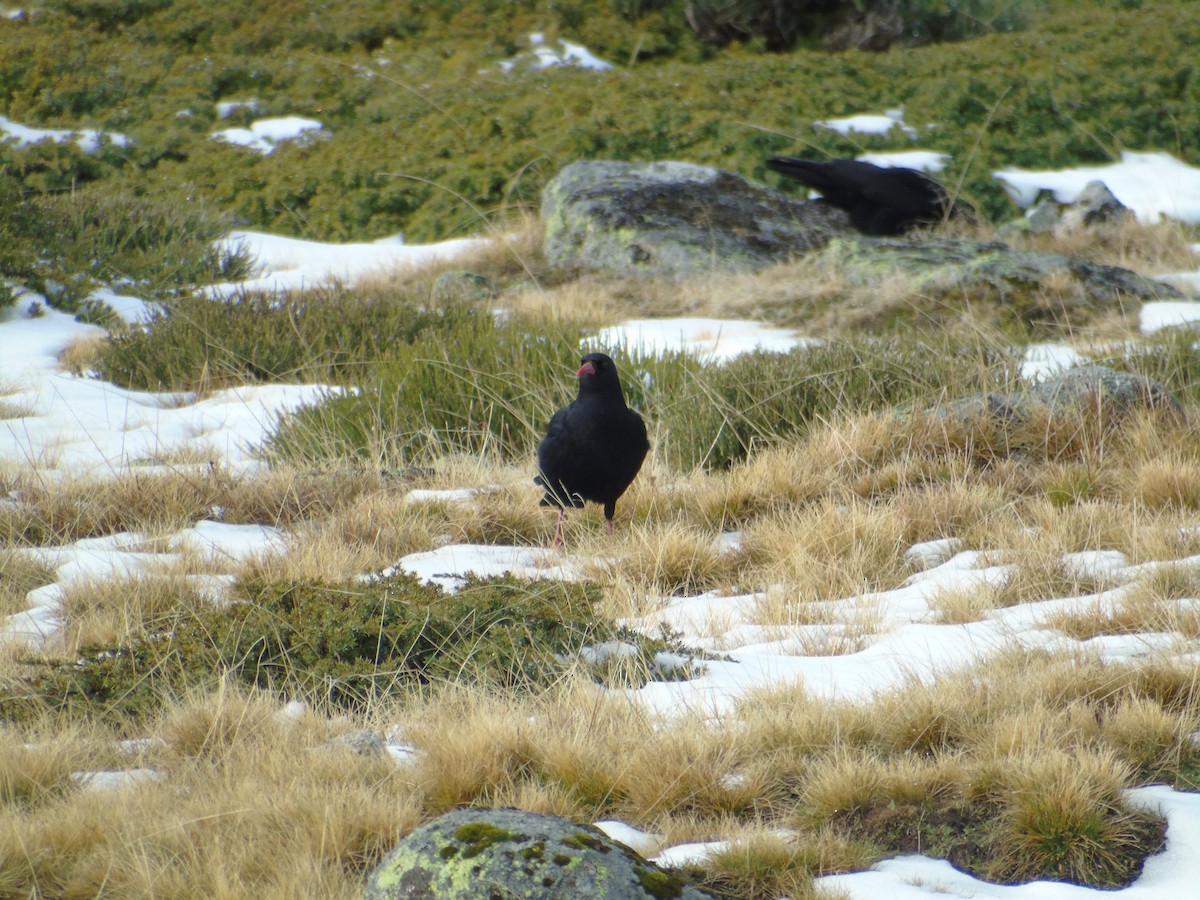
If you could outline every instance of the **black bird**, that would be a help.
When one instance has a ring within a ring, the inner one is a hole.
[[[952,203],[945,188],[925,173],[905,167],[881,167],[864,161],[842,158],[818,161],[774,155],[765,164],[774,171],[799,181],[820,193],[823,201],[848,213],[855,228],[864,234],[878,236],[899,235],[915,226],[940,222],[950,213],[971,216],[964,204]]]
[[[626,490],[639,472],[650,446],[645,425],[640,415],[626,406],[614,362],[606,354],[592,353],[583,357],[576,375],[579,379],[579,394],[571,404],[555,412],[537,449],[539,474],[533,481],[546,489],[540,504],[559,508],[554,545],[561,546],[565,507],[582,508],[587,500],[603,504],[608,533],[612,533],[616,502]]]

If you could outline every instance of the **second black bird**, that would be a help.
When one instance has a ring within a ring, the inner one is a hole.
[[[939,223],[949,214],[970,214],[964,205],[952,203],[944,187],[923,172],[904,167],[882,167],[860,160],[838,158],[822,161],[779,156],[768,158],[766,165],[774,171],[799,181],[820,193],[822,201],[847,212],[854,227],[864,234],[878,236],[899,235],[915,226]]]
[[[646,427],[640,415],[626,406],[615,364],[606,354],[592,353],[583,357],[578,371],[579,391],[576,400],[553,415],[537,451],[539,473],[534,482],[546,489],[540,504],[559,507],[554,544],[561,545],[565,507],[580,508],[588,501],[602,503],[608,531],[612,531],[616,503],[638,474],[649,449]]]

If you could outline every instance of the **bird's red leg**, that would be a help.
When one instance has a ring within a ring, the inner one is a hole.
[[[563,530],[565,515],[565,510],[561,508],[558,511],[555,536],[553,542],[554,548],[561,548],[564,546],[563,535]]]
[[[613,534],[614,526],[613,520],[611,519],[606,519],[606,523],[607,533],[610,538]]]

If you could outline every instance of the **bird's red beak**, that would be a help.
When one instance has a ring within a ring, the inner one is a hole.
[[[585,361],[576,373],[577,377],[581,377],[585,375],[593,375],[597,373],[594,365],[591,361]]]

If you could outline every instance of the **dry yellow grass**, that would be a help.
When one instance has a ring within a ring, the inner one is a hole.
[[[29,592],[39,587],[52,583],[53,575],[49,567],[43,563],[17,550],[0,549],[0,616],[7,616],[27,608],[28,604],[26,597]]]
[[[735,581],[741,559],[739,551],[723,548],[713,531],[673,521],[659,523],[634,524],[622,535],[618,555],[594,557],[585,567],[589,575],[607,580],[619,578],[664,595],[688,595],[715,589],[730,589]]]
[[[325,729],[279,718],[272,703],[231,693],[190,700],[168,715],[158,735],[164,743],[132,763],[153,766],[162,775],[116,789],[84,789],[69,778],[56,804],[40,804],[21,815],[10,805],[0,823],[0,881],[6,893],[69,896],[245,896],[247,891],[267,897],[356,897],[361,891],[362,869],[420,820],[417,806],[394,764],[385,757],[363,757],[325,741]],[[71,754],[81,743],[68,732],[49,727],[37,766],[53,784],[62,783],[67,770],[85,771],[132,760],[90,759]],[[33,761],[27,761],[18,774],[27,778]]]
[[[52,651],[71,659],[85,646],[125,646],[146,635],[157,635],[171,631],[175,623],[220,599],[211,597],[203,584],[186,575],[144,572],[133,576],[121,576],[105,580],[89,579],[72,583],[63,590],[61,604],[63,627],[52,643]]]
[[[835,600],[893,588],[903,582],[909,573],[902,557],[906,546],[902,520],[895,514],[858,500],[845,504],[825,501],[752,523],[745,528],[744,550],[755,563],[760,584],[785,584],[789,596],[797,602]]]
[[[1190,248],[1195,242],[1187,227],[1178,221],[1167,220],[1154,224],[1143,224],[1132,218],[1116,225],[1040,235],[1023,235],[1011,241],[1016,247],[1081,257],[1109,265],[1124,267],[1148,276],[1188,270],[1195,267],[1196,254]]]

